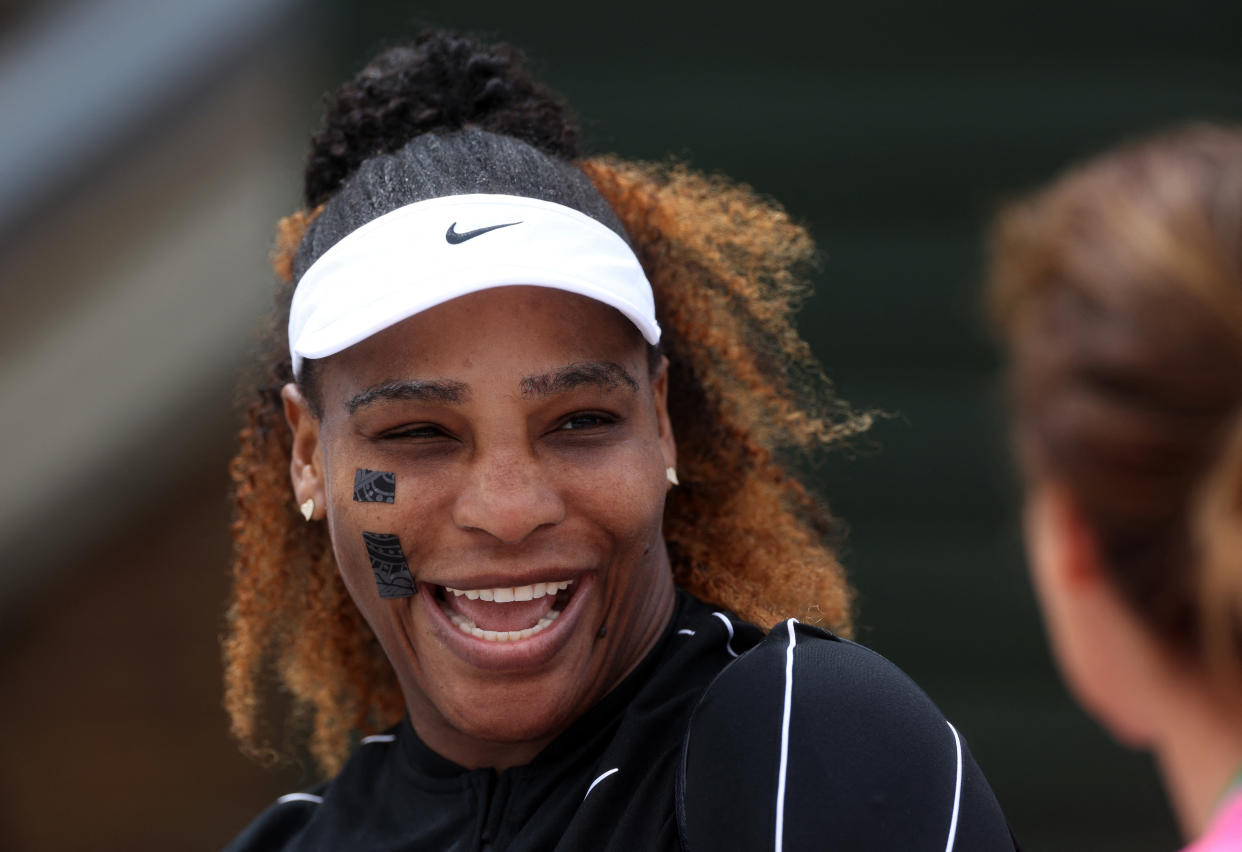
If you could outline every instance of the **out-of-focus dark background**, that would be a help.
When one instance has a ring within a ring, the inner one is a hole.
[[[235,753],[220,704],[218,649],[229,551],[226,463],[232,448],[234,375],[249,356],[273,283],[265,262],[275,219],[298,207],[300,167],[322,94],[375,52],[431,23],[478,31],[515,41],[582,115],[594,151],[648,159],[675,156],[755,185],[811,227],[827,257],[803,327],[846,399],[890,412],[861,453],[833,455],[814,475],[851,530],[844,555],[859,593],[860,638],[898,662],[930,692],[966,737],[1029,850],[1173,850],[1179,842],[1150,761],[1116,746],[1071,704],[1050,666],[1022,564],[1013,478],[1006,457],[996,360],[978,309],[983,225],[999,203],[1086,154],[1143,131],[1194,118],[1242,121],[1242,3],[1045,1],[1037,4],[962,2],[629,4],[244,0],[4,0],[0,5],[0,661],[0,849],[216,849],[274,797],[304,782],[301,770],[263,771]]]

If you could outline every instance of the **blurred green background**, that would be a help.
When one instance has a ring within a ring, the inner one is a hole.
[[[801,324],[844,399],[893,413],[850,453],[835,453],[812,473],[849,532],[843,554],[858,595],[859,638],[895,661],[924,686],[967,739],[1028,850],[1172,850],[1180,842],[1150,760],[1116,746],[1067,698],[1049,662],[1020,554],[1015,483],[1007,457],[998,362],[978,307],[985,224],[998,205],[1096,150],[1149,130],[1194,118],[1242,122],[1242,3],[913,2],[672,5],[650,3],[364,2],[68,0],[0,5],[0,450],[6,474],[0,497],[0,849],[217,849],[273,797],[303,782],[299,767],[269,773],[235,755],[219,705],[218,635],[228,572],[226,464],[233,442],[232,379],[248,357],[272,288],[265,260],[275,219],[299,205],[299,170],[324,92],[382,48],[435,24],[512,40],[582,116],[591,150],[642,159],[680,158],[703,170],[728,174],[779,200],[814,233],[826,260]]]

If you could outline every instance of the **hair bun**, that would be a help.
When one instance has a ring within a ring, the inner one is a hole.
[[[365,160],[378,154],[394,152],[418,135],[437,130],[450,131],[470,126],[519,139],[546,153],[570,160],[579,156],[577,121],[559,97],[529,75],[520,52],[506,44],[489,45],[445,31],[433,30],[420,34],[411,45],[385,50],[330,96],[321,129],[314,134],[305,174],[306,202],[312,208],[327,199]]]

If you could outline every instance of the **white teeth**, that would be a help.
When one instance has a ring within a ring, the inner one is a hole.
[[[528,601],[555,594],[570,587],[574,581],[556,581],[513,587],[501,587],[482,589],[461,589],[444,586],[445,591],[456,597],[464,596],[471,600],[481,600],[502,603],[517,601]],[[560,614],[560,610],[552,609],[529,628],[513,631],[498,631],[479,628],[463,614],[447,607],[446,612],[454,624],[463,632],[488,641],[499,642],[519,641],[539,633],[553,623]]]
[[[560,581],[558,582],[542,582],[529,585],[514,587],[501,587],[486,589],[459,589],[445,586],[445,591],[449,592],[458,597],[464,596],[471,600],[480,600],[502,603],[517,601],[527,601],[540,598],[548,594],[556,594],[558,591],[568,589],[573,581]]]
[[[550,626],[556,619],[561,614],[559,610],[553,610],[544,616],[532,627],[516,631],[503,631],[487,630],[479,628],[458,612],[449,613],[450,619],[462,632],[488,641],[499,642],[510,642],[525,639],[535,635]]]

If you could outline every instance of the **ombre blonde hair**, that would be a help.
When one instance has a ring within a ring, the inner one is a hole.
[[[668,359],[670,415],[677,440],[681,484],[668,497],[664,527],[677,582],[692,593],[766,626],[790,615],[817,621],[843,635],[850,634],[850,594],[841,567],[826,539],[832,517],[787,465],[795,454],[843,441],[868,427],[869,415],[852,412],[831,395],[826,380],[793,322],[794,311],[807,292],[814,247],[805,230],[749,189],[675,165],[649,165],[597,158],[580,164],[623,220],[653,286]],[[351,733],[383,729],[399,718],[404,705],[388,662],[339,579],[324,524],[307,525],[297,512],[288,477],[291,441],[278,391],[289,375],[287,346],[277,322],[264,381],[256,383],[231,469],[236,498],[234,589],[225,644],[226,702],[236,735],[252,754],[271,755],[291,745],[271,742],[260,733],[265,678],[272,676],[292,697],[294,710],[310,731],[309,748],[325,772],[334,772],[347,752]],[[301,213],[283,222],[274,267],[287,271],[291,235],[312,217]]]

